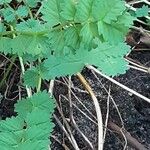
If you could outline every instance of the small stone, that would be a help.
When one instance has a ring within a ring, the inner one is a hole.
[[[129,92],[128,94],[129,96],[133,96],[133,94]]]

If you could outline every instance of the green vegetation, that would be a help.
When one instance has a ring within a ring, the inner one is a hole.
[[[0,3],[1,8],[0,12],[1,16],[0,29],[0,53],[15,55],[14,56],[19,58],[22,69],[24,85],[37,90],[37,93],[31,97],[20,101],[15,105],[15,110],[18,114],[17,117],[13,117],[0,122],[0,147],[4,150],[25,150],[23,149],[37,150],[45,150],[49,144],[49,133],[52,131],[53,125],[51,120],[49,120],[49,115],[51,116],[55,106],[52,100],[46,92],[40,92],[42,80],[48,80],[63,76],[75,74],[80,71],[88,64],[96,66],[101,71],[109,76],[113,76],[125,73],[128,68],[124,56],[130,51],[130,47],[124,43],[125,37],[134,19],[127,11],[124,1],[120,0],[113,0],[110,4],[110,0],[46,0],[18,0],[17,4],[12,4],[10,0],[2,0]],[[28,62],[31,64],[29,69],[26,70],[24,75],[24,64]]]

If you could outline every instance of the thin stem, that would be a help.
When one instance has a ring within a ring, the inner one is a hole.
[[[147,4],[148,5],[150,5],[150,2],[147,0],[140,0],[143,2]]]
[[[37,92],[40,92],[42,84],[42,79],[39,75],[38,85],[37,88]],[[38,59],[38,63],[40,64],[41,63],[41,59],[39,57]]]
[[[22,74],[26,73],[25,72],[25,67],[24,66],[22,57],[19,57],[20,64],[21,66]],[[26,86],[26,89],[28,97],[31,97],[32,95],[31,89]]]
[[[49,86],[49,90],[48,91],[51,95],[52,97],[53,93],[54,85],[55,80],[51,80]]]
[[[42,81],[41,77],[39,77],[38,85],[37,88],[37,92],[40,92]]]
[[[20,65],[21,65],[22,74],[24,74],[25,70],[22,57],[19,56]],[[31,97],[32,95],[32,93],[30,89],[26,86],[26,89],[28,97]],[[11,31],[14,31],[13,25],[12,27],[10,24]],[[15,38],[15,36],[17,35],[13,34],[13,38]]]
[[[7,72],[5,73],[3,78],[0,83],[0,89],[2,87],[5,81],[9,74],[9,72],[10,72],[13,65],[16,59],[16,58],[15,54],[14,56],[12,56],[10,65],[9,66],[7,69]]]
[[[15,30],[11,31],[8,31],[0,32],[0,36],[4,36],[12,34],[19,34],[32,36],[33,35],[43,35],[48,33],[54,30],[53,28],[52,30],[48,30],[38,31],[34,32],[36,31],[13,31]]]
[[[110,81],[115,84],[129,92],[133,94],[146,101],[149,103],[150,103],[150,99],[137,92],[132,89],[131,89],[124,85],[118,82],[112,78],[102,73],[98,70],[92,66],[89,65],[86,67],[92,70],[102,76]]]

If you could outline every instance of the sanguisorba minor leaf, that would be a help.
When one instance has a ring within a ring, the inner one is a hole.
[[[69,21],[74,20],[75,15],[76,11],[76,7],[75,9],[77,2],[76,0],[64,0],[62,4],[61,3],[61,8],[62,12],[61,10],[61,17],[62,15],[63,19],[68,20],[71,20]]]
[[[32,8],[37,6],[37,3],[42,1],[44,0],[25,0],[26,4],[30,7],[32,7]]]
[[[1,0],[0,3],[0,5],[7,4],[5,3],[9,3],[13,0]]]
[[[68,56],[60,57],[50,56],[44,63],[47,68],[48,71],[47,78],[52,79],[53,79],[56,77],[57,77],[76,74],[76,73],[81,71],[82,70],[84,66],[88,64],[97,66],[99,70],[100,70],[104,73],[110,76],[114,76],[116,75],[126,73],[124,72],[128,69],[127,64],[127,63],[123,58],[126,53],[130,51],[130,48],[124,43],[119,43],[118,45],[114,46],[112,44],[112,46],[108,43],[100,43],[102,44],[98,44],[98,47],[90,51],[86,51],[84,48],[84,46],[79,49],[74,56],[74,54],[72,54]]]
[[[47,150],[48,148],[49,140],[45,140],[33,141],[27,140],[29,141],[26,141],[22,143],[21,142],[15,150],[28,150],[26,149],[35,150]]]
[[[42,78],[40,70],[36,67],[33,67],[25,71],[24,76],[23,74],[24,84],[25,85],[29,86],[27,87],[37,88],[38,86],[38,85],[40,78]]]
[[[20,100],[15,104],[15,113],[16,111],[19,115],[21,117],[25,119],[28,113],[31,113],[33,109],[33,106],[30,100],[24,99]]]
[[[64,76],[76,74],[76,73],[81,71],[83,69],[84,65],[83,61],[81,59],[77,58],[76,59],[76,55],[62,56],[64,57],[60,56],[55,56],[51,55],[44,63],[44,64],[48,71],[47,76],[47,78],[52,79],[56,78],[54,77],[59,77]]]
[[[53,113],[55,106],[55,102],[53,98],[50,98],[49,93],[48,95],[46,91],[42,91],[44,92],[39,92],[39,93],[34,95],[34,97],[33,95],[31,99],[30,97],[31,104],[32,103],[34,111],[35,109],[38,110],[42,110],[46,111],[50,114]]]
[[[23,99],[24,100],[19,100],[17,104],[15,104],[15,110],[18,114],[20,116],[24,118],[26,117],[28,113],[30,113],[35,110],[44,110],[48,112],[48,114],[49,114],[53,113],[55,106],[54,99],[50,98],[49,93],[48,95],[46,91],[42,91],[44,92],[40,92],[36,94],[34,94],[31,98]]]
[[[112,21],[111,24],[109,24],[103,21],[98,21],[98,30],[100,35],[102,35],[105,41],[110,43],[111,44],[116,44],[120,42],[124,42],[125,38],[126,35],[130,27],[133,23],[134,17],[130,16],[129,13],[126,12],[124,13],[120,16],[118,16],[117,21]]]
[[[8,118],[5,120],[1,120],[0,123],[0,132],[10,132],[22,130],[24,126],[24,120],[20,117],[10,117],[12,118]]]
[[[18,32],[18,35],[13,38],[14,39],[7,37],[0,37],[0,51],[4,52],[5,53],[17,54],[20,56],[21,56],[26,53],[31,54],[34,56],[39,54],[43,54],[47,51],[49,50],[50,52],[50,43],[48,42],[48,38],[46,34],[49,31],[46,25],[41,23],[40,21],[32,19],[30,19],[25,22],[20,22],[22,23],[17,24],[16,28],[16,32]],[[8,44],[9,42],[9,46]]]
[[[49,137],[51,132],[52,132],[54,125],[51,120],[52,115],[55,106],[54,101],[49,95],[46,91],[45,91],[34,94],[32,97],[25,99],[20,100],[15,106],[15,110],[18,114],[18,116],[17,117],[13,117],[9,119],[3,120],[0,121],[0,145],[3,150],[23,150],[29,148],[27,149],[36,150],[45,150],[48,146],[50,143]]]
[[[41,10],[42,15],[43,13],[42,19],[48,23],[50,27],[52,27],[59,24],[60,22],[61,24],[62,19],[60,14],[61,10],[61,2],[64,0],[48,0],[44,2],[43,3],[43,8]]]
[[[78,2],[76,8],[76,12],[75,21],[78,22],[82,22],[83,23],[87,21],[92,19],[91,13],[92,11],[92,6],[94,1],[92,0],[81,0],[79,1]]]
[[[149,14],[150,8],[148,6],[144,5],[140,8],[138,9],[137,9],[135,13],[136,17],[141,17],[150,15]]]
[[[121,15],[122,15],[122,13],[126,10],[125,3],[124,1],[120,0],[114,0],[110,2],[110,0],[95,0],[93,6],[92,10],[92,14],[96,21],[104,21],[106,23],[111,24],[111,21],[117,21],[117,17]]]

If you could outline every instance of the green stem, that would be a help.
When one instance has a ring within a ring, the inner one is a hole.
[[[0,32],[0,36],[4,36],[12,34],[16,34],[27,35],[31,36],[38,35],[44,35],[49,33],[53,31],[62,30],[63,27],[64,29],[66,25],[69,25],[69,23],[65,23],[67,24],[59,25],[57,27],[51,28],[41,31],[17,31],[13,30],[9,31]],[[76,25],[78,25],[77,23]]]
[[[22,72],[23,75],[25,73],[25,69],[22,57],[18,56],[19,58],[20,63]],[[32,95],[31,89],[26,86],[26,89],[28,97],[31,97]],[[12,27],[10,24],[11,31],[14,31],[13,25]],[[15,38],[15,36],[17,35],[13,34],[13,38]]]
[[[27,31],[5,31],[0,33],[0,36],[3,36],[11,34],[16,34],[29,35],[29,36],[34,35],[43,35],[48,33],[52,31],[50,30],[45,30],[37,32]]]
[[[42,80],[43,79],[39,78],[37,89],[37,92],[40,92],[42,81]]]
[[[42,82],[42,78],[40,76],[39,79],[37,88],[37,92],[39,92],[41,88]],[[41,59],[39,57],[38,59],[38,63],[40,64],[41,63]]]
[[[10,65],[9,66],[7,69],[7,72],[5,73],[3,78],[0,83],[0,89],[4,84],[4,83],[10,72],[14,63],[16,59],[16,55],[12,56]]]
[[[25,67],[24,66],[22,57],[19,57],[20,64],[21,66],[22,73],[23,75],[25,71]],[[32,95],[31,89],[26,86],[26,89],[28,97],[31,97]]]

